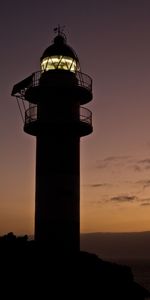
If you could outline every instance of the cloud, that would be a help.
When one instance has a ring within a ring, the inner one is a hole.
[[[117,196],[111,197],[110,200],[116,202],[121,202],[119,203],[124,202],[132,202],[138,199],[137,198],[136,196],[123,195],[119,195]]]
[[[103,169],[107,167],[109,165],[106,163],[100,163],[100,165],[99,163],[97,167],[100,169]]]
[[[133,165],[133,170],[136,172],[141,172],[142,171],[141,167],[137,165]]]
[[[107,183],[97,183],[95,184],[90,184],[89,186],[93,188],[99,188],[111,185]]]
[[[131,195],[122,194],[124,195],[119,195],[112,197],[111,197],[109,201],[115,202],[118,203],[124,203],[126,202],[130,203],[128,202],[133,203],[135,200],[137,203],[140,202],[139,205],[142,206],[149,206],[150,204],[150,198],[138,198],[138,197],[134,195],[130,196]]]
[[[145,159],[137,161],[141,164],[150,164],[150,158],[147,158]]]
[[[144,199],[139,199],[139,201],[144,202],[150,202],[150,198],[142,198]]]
[[[145,170],[149,170],[150,168],[150,158],[147,158],[137,161],[137,164]]]
[[[148,165],[144,167],[146,168],[144,169],[149,170],[150,169],[150,165]]]
[[[141,203],[141,206],[149,206],[150,204],[149,202],[144,202],[146,203]]]
[[[105,159],[100,160],[97,166],[98,168],[102,169],[112,166],[112,165],[116,167],[116,166],[121,165],[121,164],[126,162],[126,159],[127,161],[130,157],[131,159],[131,156],[109,156],[107,157],[103,158]]]
[[[129,168],[133,168],[131,169],[136,172],[140,172],[148,170],[150,170],[150,158],[146,158],[138,160],[133,158],[129,160],[128,159]]]
[[[122,160],[125,160],[131,157],[129,156],[109,156],[111,157],[107,157],[103,160],[106,162],[112,162],[120,160],[118,161]]]
[[[97,166],[97,168],[102,169],[111,168],[111,172],[113,170],[117,170],[123,167],[125,168],[129,168],[133,170],[135,172],[149,171],[150,169],[150,158],[137,159],[132,156],[126,155],[118,156],[110,156],[106,157],[103,159],[98,161]]]
[[[136,182],[136,184],[141,184],[143,187],[143,189],[150,187],[150,180],[149,179],[147,180],[146,178],[145,180],[141,180]]]

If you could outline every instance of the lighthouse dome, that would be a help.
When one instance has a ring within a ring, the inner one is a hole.
[[[41,58],[41,70],[43,71],[56,70],[56,69],[65,70],[73,72],[79,71],[80,69],[79,59],[78,59],[77,55],[73,49],[66,43],[66,37],[63,35],[62,34],[58,34],[54,39],[54,40],[53,44],[48,47],[44,52]]]

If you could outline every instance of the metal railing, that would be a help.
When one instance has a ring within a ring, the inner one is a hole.
[[[76,82],[77,86],[83,87],[84,88],[92,92],[92,81],[91,77],[86,74],[85,74],[81,72],[77,71],[74,75],[77,80]],[[39,86],[41,77],[42,74],[43,76],[43,72],[42,71],[38,71],[32,74],[32,84],[33,88],[35,86]],[[46,81],[46,82],[48,86],[48,81]],[[46,70],[45,74],[47,72]]]
[[[88,124],[92,126],[92,112],[88,109],[84,107],[81,106],[80,109],[80,121]]]
[[[37,105],[34,105],[30,107],[25,111],[25,123],[26,125],[32,123],[32,122],[36,122],[37,120]]]
[[[36,122],[37,120],[37,105],[34,105],[30,107],[25,111],[25,125],[27,125],[33,122]],[[80,122],[85,123],[91,126],[92,126],[92,112],[88,109],[84,107],[80,107]]]
[[[23,100],[25,100],[25,92],[31,87],[35,87],[40,86],[40,81],[41,77],[44,73],[42,71],[39,71],[35,72],[31,75],[15,85],[12,91],[12,96],[15,96],[22,99]],[[76,80],[76,85],[85,89],[89,91],[90,92],[92,92],[92,80],[90,76],[81,72],[77,71],[74,75]],[[47,86],[51,86],[51,79],[50,81],[46,80],[46,82],[45,82]]]

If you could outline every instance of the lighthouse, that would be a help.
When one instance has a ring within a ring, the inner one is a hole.
[[[92,123],[92,112],[83,106],[92,100],[92,79],[87,75],[81,72],[80,64],[77,54],[67,43],[66,37],[58,26],[56,36],[49,47],[43,53],[40,60],[40,70],[33,73],[25,79],[14,85],[11,95],[17,97],[18,105],[22,101],[24,109],[23,117],[24,125],[24,131],[28,134],[35,136],[36,140],[35,203],[35,241],[45,243],[49,243],[53,249],[59,249],[65,251],[79,251],[80,247],[80,138],[91,134],[93,130]]]

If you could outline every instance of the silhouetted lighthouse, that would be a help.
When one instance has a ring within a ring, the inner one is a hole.
[[[28,77],[14,86],[11,94],[22,100],[29,108],[25,107],[24,130],[27,133],[36,137],[36,184],[35,207],[35,241],[50,242],[53,247],[58,247],[63,250],[71,250],[78,251],[80,246],[80,146],[80,137],[88,135],[92,132],[92,113],[86,108],[80,106],[92,101],[92,80],[88,75],[81,73],[79,61],[75,52],[71,47],[67,45],[65,36],[58,27],[57,35],[54,39],[53,43],[45,50],[41,58],[41,70]]]

